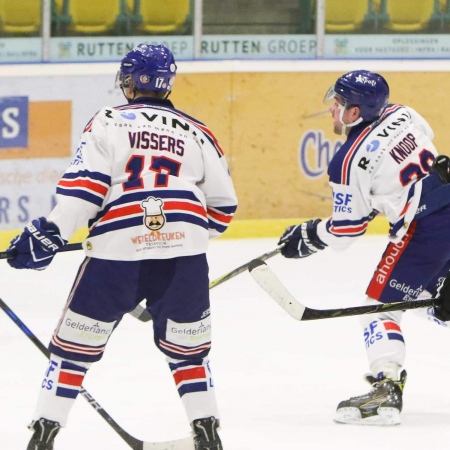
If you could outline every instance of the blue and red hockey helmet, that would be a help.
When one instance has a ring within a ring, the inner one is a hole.
[[[147,91],[155,91],[170,92],[175,80],[177,68],[173,54],[168,48],[162,45],[154,45],[140,44],[133,49],[122,59],[120,67],[116,77],[116,85],[122,88],[134,87],[138,90]]]
[[[329,100],[337,95],[341,97],[345,107],[358,106],[360,110],[360,116],[364,122],[369,121],[373,121],[378,118],[389,99],[389,87],[387,82],[384,77],[377,73],[365,70],[357,70],[345,74],[338,78],[334,85],[331,86],[325,96],[325,101]]]

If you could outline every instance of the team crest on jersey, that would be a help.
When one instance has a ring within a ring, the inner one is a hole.
[[[366,149],[368,152],[372,152],[376,151],[379,147],[380,146],[380,142],[378,140],[374,140],[367,144]]]
[[[145,212],[144,220],[144,224],[149,230],[155,231],[161,229],[164,225],[166,221],[162,208],[164,204],[161,198],[155,198],[150,196],[140,204]]]
[[[136,118],[136,114],[132,112],[121,112],[120,114],[124,119],[131,120],[135,120]]]

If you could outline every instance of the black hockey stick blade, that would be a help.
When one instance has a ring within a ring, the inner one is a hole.
[[[139,440],[127,432],[108,414],[88,391],[82,387],[80,393],[85,399],[94,409],[119,435],[133,450],[194,450],[194,444],[193,439],[189,437],[171,441],[163,442],[147,442]],[[0,297],[0,307],[8,316],[22,331],[44,355],[48,358],[50,357],[50,352],[37,337],[24,323],[9,307]]]
[[[57,251],[59,252],[63,252],[67,251],[80,250],[82,249],[82,243],[74,243],[70,244],[67,244],[62,247]],[[0,253],[0,259],[9,259],[10,257],[7,253],[7,251],[3,251],[1,252]]]
[[[247,270],[251,262],[247,262],[224,275],[214,280],[209,283],[209,290],[231,279]],[[134,311],[130,312],[132,316],[144,322],[150,321],[152,319],[150,314],[145,308],[140,305],[138,305]],[[282,250],[283,245],[278,247],[261,255],[256,259],[264,261],[278,254]]]
[[[255,259],[249,265],[249,271],[251,275],[255,280],[269,295],[276,302],[289,314],[296,320],[303,321],[360,315],[420,308],[424,307],[437,306],[440,302],[436,299],[428,299],[405,302],[386,303],[377,305],[366,305],[354,307],[321,310],[309,308],[298,301],[286,288],[265,262],[259,259]]]

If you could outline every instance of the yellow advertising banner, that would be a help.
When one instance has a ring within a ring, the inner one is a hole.
[[[217,73],[179,73],[171,98],[176,107],[204,122],[217,137],[227,157],[239,200],[238,212],[225,237],[248,237],[279,236],[286,226],[307,218],[326,217],[331,213],[331,191],[328,184],[327,165],[346,137],[333,134],[331,116],[323,102],[325,92],[343,72],[223,72]],[[28,142],[2,149],[0,155],[5,176],[18,171],[17,160],[29,161],[24,170],[35,170],[36,176],[45,171],[49,160],[54,165],[60,158],[62,168],[54,166],[60,173],[73,152],[74,132],[79,136],[80,129],[71,130],[70,123],[84,123],[89,117],[75,100],[29,101]],[[445,143],[447,129],[445,103],[442,99],[442,92],[448,78],[448,72],[381,72],[388,80],[391,90],[390,102],[405,104],[415,109],[428,120],[435,133],[435,145],[442,154],[450,154]],[[0,204],[0,216],[6,225],[17,217],[23,222],[36,215],[31,207],[40,211],[49,207],[33,201],[32,194],[22,195],[15,200],[13,193],[5,190],[8,177],[2,188],[9,202]],[[104,105],[103,93],[97,90],[85,91],[86,81],[81,76],[78,81],[91,101],[91,114]],[[369,232],[387,232],[388,226],[383,217],[378,217],[369,228]],[[61,92],[66,92],[65,77],[56,80]],[[110,104],[119,104],[116,93]],[[3,120],[10,120],[12,116],[4,116]],[[14,128],[5,129],[11,134]]]
[[[257,73],[182,74],[178,76],[172,98],[176,106],[206,123],[217,137],[227,156],[240,204],[235,218],[244,220],[325,217],[331,214],[331,192],[328,184],[327,165],[346,137],[333,134],[331,116],[322,100],[328,88],[343,73],[317,72],[283,72]],[[385,74],[391,89],[391,102],[405,104],[415,109],[428,120],[435,132],[435,144],[442,153],[450,154],[445,142],[447,132],[445,106],[439,86],[445,86],[449,74],[440,72],[422,73],[389,72]]]
[[[3,148],[0,152],[0,160],[5,159],[51,158],[64,157],[71,157],[71,135],[72,131],[71,127],[72,109],[71,101],[35,101],[28,103],[28,117],[27,144],[26,146]]]

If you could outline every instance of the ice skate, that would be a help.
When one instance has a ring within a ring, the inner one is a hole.
[[[192,422],[192,427],[194,435],[195,450],[223,450],[223,447],[220,438],[218,434],[219,424],[220,426],[219,420],[217,420],[213,417],[207,417],[209,418],[197,419]]]
[[[400,375],[400,379],[396,380],[385,378],[377,379],[370,375],[366,376],[366,379],[373,387],[372,391],[365,395],[354,397],[339,403],[334,420],[339,423],[362,425],[389,426],[399,425],[401,423],[400,416],[402,409],[402,395],[404,386],[406,379],[406,371],[403,370]]]
[[[32,422],[32,424],[28,427],[34,432],[32,437],[28,445],[27,450],[54,450],[54,439],[58,433],[61,427],[58,422],[51,421],[44,418]]]

